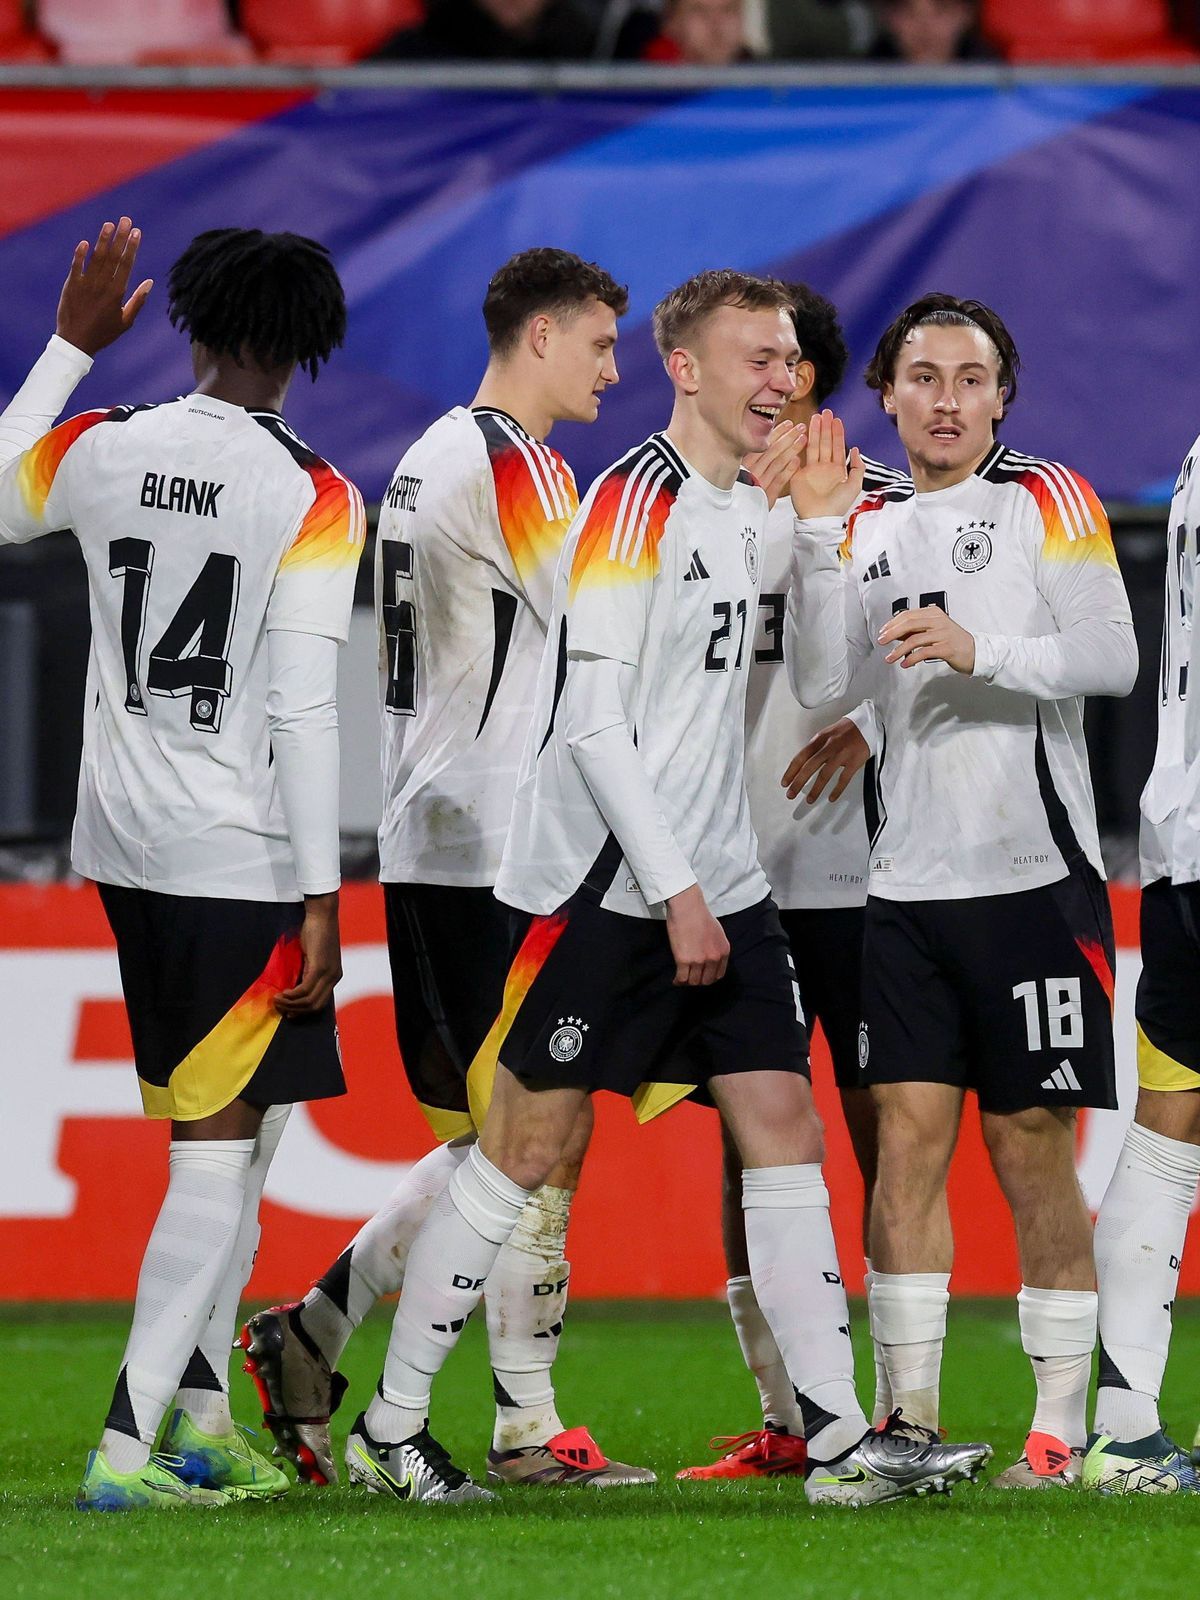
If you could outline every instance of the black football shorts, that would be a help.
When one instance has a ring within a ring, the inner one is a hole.
[[[809,1074],[807,1042],[791,955],[776,907],[769,897],[754,906],[719,919],[731,946],[726,976],[710,987],[675,986],[676,967],[664,922],[608,911],[586,887],[554,914],[533,918],[512,959],[494,1044],[498,1059],[509,1071],[532,1086],[604,1089],[631,1097],[642,1083],[701,1085],[713,1077],[759,1069]]]
[[[1104,883],[1086,861],[1067,877],[1051,885],[1009,894],[953,900],[904,902],[867,898],[863,963],[863,1016],[859,1047],[864,1083],[943,1082],[976,1091],[981,1110],[1004,1113],[1036,1106],[1116,1108],[1112,1005],[1115,957],[1110,910]]]
[[[471,1132],[467,1087],[467,1070],[499,1014],[512,943],[514,917],[522,929],[530,919],[499,903],[488,887],[389,883],[383,884],[397,1041],[411,1090],[436,1136],[445,1139]]]
[[[1138,1074],[1140,1087],[1167,1092],[1200,1089],[1200,883],[1176,885],[1161,879],[1143,889],[1140,914],[1142,969],[1137,988],[1135,1005],[1138,1045]]]
[[[862,1086],[858,1060],[859,1025],[861,1018],[861,975],[865,912],[861,906],[780,910],[780,919],[791,948],[804,1016],[810,1037],[815,1022],[819,1022],[829,1048],[837,1087],[842,1091]]]
[[[304,913],[303,904],[176,896],[137,888],[99,884],[100,896],[115,939],[144,1109],[148,1116],[191,1122],[209,1116],[239,1098],[260,1107],[333,1097],[345,1092],[333,1003],[309,1018],[282,1018],[274,1007],[275,997],[299,981],[301,966],[299,935]]]

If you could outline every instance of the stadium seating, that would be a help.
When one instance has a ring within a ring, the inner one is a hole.
[[[39,0],[38,19],[42,31],[56,44],[63,61],[80,64],[199,63],[238,64],[255,59],[250,43],[232,32],[225,0]]]
[[[1197,59],[1197,51],[1172,32],[1168,0],[984,0],[982,19],[986,33],[1010,60],[1021,62],[1189,61]]]
[[[313,65],[334,65],[349,62],[366,55],[393,32],[420,22],[424,11],[422,0],[242,0],[240,14],[243,27],[258,47],[262,57],[269,61]]]
[[[22,0],[0,0],[0,62],[8,64],[36,63],[52,59],[53,51],[46,41],[40,38],[27,27]]]

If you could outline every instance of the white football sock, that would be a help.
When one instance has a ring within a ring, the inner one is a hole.
[[[566,1307],[570,1269],[564,1254],[572,1191],[545,1185],[531,1197],[490,1272],[484,1297],[490,1358],[497,1407],[492,1448],[499,1451],[543,1444],[564,1430],[556,1409],[551,1369],[556,1356]]]
[[[186,1368],[175,1401],[200,1431],[219,1436],[229,1433],[234,1426],[229,1403],[229,1358],[238,1326],[238,1314],[242,1293],[252,1273],[260,1239],[259,1210],[265,1180],[292,1108],[289,1104],[267,1108],[254,1143],[254,1153],[246,1179],[240,1224],[234,1250],[206,1326]]]
[[[1022,1347],[1031,1360],[1037,1389],[1036,1409],[1029,1431],[1049,1434],[1075,1449],[1086,1443],[1086,1406],[1097,1327],[1097,1294],[1093,1291],[1051,1290],[1022,1286],[1017,1299]]]
[[[432,1206],[470,1150],[470,1144],[440,1145],[412,1165],[380,1210],[366,1222],[344,1252],[304,1297],[301,1315],[302,1324],[332,1369],[336,1367],[350,1337],[379,1299],[400,1289],[411,1244]]]
[[[810,1450],[822,1461],[834,1460],[861,1439],[868,1426],[855,1394],[848,1308],[829,1216],[829,1197],[818,1163],[746,1169],[743,1175],[743,1201],[751,1276],[759,1305],[776,1342],[795,1391]]]
[[[486,1279],[531,1195],[511,1181],[474,1145],[430,1210],[430,1215],[413,1242],[392,1329],[380,1389],[365,1415],[370,1436],[381,1442],[397,1443],[419,1431],[427,1418],[432,1382],[478,1303]]]
[[[205,1326],[236,1244],[247,1174],[253,1157],[254,1140],[232,1141],[174,1141],[170,1144],[168,1189],[150,1237],[140,1271],[133,1320],[100,1448],[114,1470],[129,1471],[147,1461],[162,1418],[175,1393],[189,1356]]]
[[[792,1387],[779,1349],[758,1303],[751,1277],[730,1278],[727,1283],[727,1298],[735,1331],[746,1366],[754,1378],[760,1398],[764,1423],[803,1438],[803,1424]]]
[[[1121,1154],[1097,1219],[1094,1244],[1099,1290],[1099,1335],[1100,1351],[1095,1430],[1125,1443],[1140,1440],[1160,1430],[1158,1402],[1171,1336],[1171,1307],[1175,1298],[1189,1217],[1200,1175],[1200,1146],[1171,1139],[1133,1122],[1128,1129]]]
[[[872,1331],[884,1358],[893,1409],[900,1408],[907,1419],[936,1432],[939,1418],[940,1371],[947,1318],[949,1274],[933,1273],[886,1274],[873,1269],[869,1290]]]
[[[874,1275],[870,1260],[866,1258],[864,1274],[875,1371],[875,1393],[872,1417],[872,1423],[877,1424],[889,1417],[894,1408],[890,1382],[888,1378],[886,1362],[880,1341],[876,1333],[875,1321],[871,1306],[871,1286]]]

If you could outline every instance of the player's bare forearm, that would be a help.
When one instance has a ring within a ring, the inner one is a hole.
[[[315,1014],[327,1005],[342,974],[338,912],[339,896],[337,890],[326,894],[305,896],[305,914],[300,933],[302,968],[299,984],[277,996],[276,1007],[281,1015],[294,1017]]]
[[[700,886],[695,884],[665,901],[666,922],[671,949],[677,964],[675,986],[707,986],[724,977],[730,951],[728,940],[720,924],[709,909]]]
[[[975,641],[973,635],[951,619],[940,606],[929,606],[901,612],[890,620],[879,633],[879,645],[892,646],[885,658],[887,662],[907,668],[928,660],[941,660],[961,674],[971,675],[975,664]]]
[[[871,755],[870,746],[855,723],[848,718],[843,718],[816,734],[796,755],[786,769],[781,780],[789,799],[794,799],[807,787],[806,802],[813,805],[833,779],[828,801],[836,801],[844,794],[853,777],[864,768]]]
[[[86,239],[76,246],[69,273],[61,291],[56,320],[56,335],[91,357],[116,340],[133,325],[153,286],[153,280],[143,280],[126,301],[125,295],[140,246],[141,234],[128,217],[121,217],[118,223],[105,222],[90,253]]]

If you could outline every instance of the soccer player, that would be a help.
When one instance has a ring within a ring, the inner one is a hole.
[[[495,1071],[484,1127],[413,1241],[379,1392],[352,1430],[348,1457],[355,1480],[408,1501],[479,1496],[428,1432],[430,1388],[530,1199],[566,1150],[588,1096],[601,1088],[629,1095],[645,1080],[705,1082],[743,1156],[751,1269],[763,1309],[800,1395],[814,1468],[806,1486],[811,1500],[857,1504],[948,1485],[988,1457],[988,1447],[945,1446],[927,1434],[869,1430],[854,1393],[845,1293],[836,1261],[790,955],[756,852],[743,779],[744,701],[767,499],[740,461],[767,446],[781,405],[791,393],[799,354],[783,288],[733,271],[703,273],[669,295],[654,312],[655,337],[676,391],[671,422],[596,480],[573,522],[556,575],[549,632],[496,894],[530,918],[509,970],[502,1012],[471,1072]],[[796,430],[783,429],[768,452],[770,472],[791,476]]]
[[[861,1056],[879,1115],[879,1156],[871,1224],[871,1310],[896,1405],[924,1426],[935,1427],[952,1249],[945,1185],[966,1089],[977,1092],[987,1150],[1015,1221],[1024,1283],[1018,1300],[1022,1343],[1033,1364],[1038,1401],[1023,1456],[996,1480],[1003,1486],[1060,1488],[1078,1476],[1096,1320],[1091,1225],[1073,1166],[1076,1107],[1114,1105],[1112,934],[1082,728],[1083,696],[1129,692],[1138,662],[1130,614],[1104,511],[1089,484],[1068,468],[1003,447],[994,434],[1016,394],[1018,353],[1000,317],[979,302],[931,294],[907,308],[883,334],[867,373],[906,450],[913,482],[882,490],[852,510],[841,563],[842,519],[858,497],[861,466],[847,472],[843,428],[830,414],[813,420],[806,463],[792,485],[798,525],[787,629],[793,689],[810,706],[845,691],[868,662],[880,734],[865,933]]]
[[[266,1311],[250,1321],[244,1336],[272,1431],[301,1476],[320,1483],[336,1478],[327,1421],[344,1385],[335,1369],[351,1333],[381,1295],[399,1290],[411,1237],[469,1149],[474,1132],[466,1073],[500,1010],[509,952],[509,912],[493,896],[546,634],[555,566],[578,496],[569,466],[544,440],[557,421],[593,422],[605,391],[618,381],[614,349],[628,294],[602,269],[560,249],[522,251],[493,275],[483,304],[490,359],[475,399],[438,419],[405,453],[384,498],[377,547],[376,586],[386,678],[381,692],[384,807],[380,846],[398,1042],[412,1091],[442,1145],[418,1162],[301,1304]],[[489,1278],[486,1312],[497,1411],[487,1470],[489,1482],[600,1486],[655,1481],[649,1470],[607,1460],[585,1427],[563,1428],[550,1376],[564,1319],[570,1270],[564,1252],[570,1205],[592,1125],[587,1104],[562,1158],[529,1204]]]
[[[759,855],[788,937],[806,1022],[819,1021],[829,1047],[840,1098],[864,1187],[863,1240],[867,1249],[870,1198],[875,1168],[875,1118],[869,1090],[858,1084],[859,989],[868,847],[861,769],[870,752],[858,725],[871,727],[871,707],[849,697],[811,714],[797,706],[783,669],[783,634],[795,514],[786,492],[771,510],[766,527],[758,620],[747,690],[746,781]],[[723,1453],[714,1463],[683,1469],[678,1477],[701,1480],[804,1473],[805,1453],[801,1416],[785,1367],[755,1297],[746,1250],[740,1159],[727,1133],[723,1139],[722,1231],[728,1271],[727,1296],[741,1352],[760,1392],[763,1428],[712,1442]],[[787,286],[801,355],[795,386],[780,419],[806,425],[842,381],[849,355],[835,306],[805,283]],[[902,474],[877,462],[864,462],[867,494],[902,480]],[[891,1409],[885,1369],[878,1359],[874,1421],[882,1420]],[[818,803],[827,784],[830,804]]]
[[[296,235],[223,228],[199,235],[170,269],[168,314],[190,336],[195,389],[175,402],[92,410],[45,431],[99,350],[131,325],[151,286],[147,282],[121,307],[140,236],[125,219],[102,230],[90,260],[80,244],[60,303],[57,333],[5,415],[0,538],[20,542],[69,526],[87,563],[93,633],[72,866],[97,884],[116,942],[145,1113],[171,1121],[168,1188],[141,1265],[133,1321],[99,1447],[90,1454],[76,1504],[83,1510],[118,1510],[280,1495],[289,1480],[236,1434],[228,1407],[228,1363],[239,1297],[254,1261],[262,1183],[292,1102],[344,1093],[331,996],[339,975],[338,744],[335,698],[337,647],[346,638],[365,521],[358,491],[294,435],[279,413],[298,365],[314,376],[344,336],[346,304],[325,247]],[[165,1413],[173,1407],[157,1456],[152,1453]]]
[[[1165,1435],[1157,1402],[1169,1348],[1172,1307],[1200,1170],[1200,732],[1195,687],[1200,670],[1193,616],[1200,529],[1200,438],[1183,463],[1170,508],[1156,758],[1141,800],[1141,971],[1136,996],[1139,1092],[1136,1111],[1096,1223],[1095,1249],[1099,1288],[1100,1359],[1093,1436],[1084,1462],[1083,1485],[1108,1493],[1200,1492],[1200,1476],[1192,1460]]]

